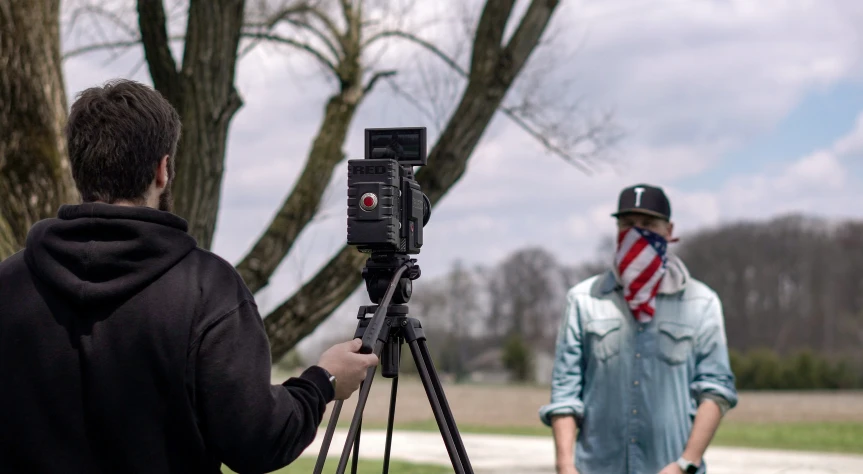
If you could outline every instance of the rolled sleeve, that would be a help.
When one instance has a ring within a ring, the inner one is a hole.
[[[584,416],[584,405],[582,399],[583,376],[582,357],[582,340],[577,303],[573,295],[568,295],[566,308],[556,343],[556,351],[551,384],[551,396],[550,403],[541,407],[539,411],[539,417],[542,423],[551,427],[551,417],[558,415],[572,415],[578,420]]]
[[[697,338],[695,376],[690,386],[691,395],[700,403],[706,400],[712,400],[718,404],[723,414],[737,405],[738,397],[735,385],[735,377],[731,369],[726,338],[723,313],[721,303],[718,297],[714,296],[708,305]]]

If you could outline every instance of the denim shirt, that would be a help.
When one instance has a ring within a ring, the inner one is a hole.
[[[550,403],[539,410],[540,420],[550,427],[552,414],[573,414],[579,427],[575,452],[575,465],[580,474],[655,474],[682,455],[689,437],[698,404],[706,397],[717,401],[723,409],[733,408],[737,403],[735,380],[730,368],[721,303],[715,292],[699,281],[689,278],[674,293],[657,293],[655,318],[648,323],[639,323],[630,313],[613,272],[609,271],[580,283],[568,292],[566,310],[558,337],[552,378]],[[706,465],[702,464],[699,473],[706,473]]]

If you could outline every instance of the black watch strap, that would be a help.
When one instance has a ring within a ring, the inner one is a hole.
[[[326,370],[325,368],[321,367],[322,371],[325,373],[333,388],[335,391],[336,385],[336,377]]]

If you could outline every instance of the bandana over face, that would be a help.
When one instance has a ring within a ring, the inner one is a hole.
[[[648,322],[653,318],[655,311],[655,297],[666,270],[667,256],[666,258],[667,243],[666,239],[656,233],[635,227],[619,232],[617,251],[614,262],[623,288],[623,295],[634,317],[640,322]]]

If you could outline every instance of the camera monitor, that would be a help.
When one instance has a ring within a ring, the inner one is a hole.
[[[427,164],[426,140],[426,128],[422,127],[415,128],[365,128],[365,159],[379,159],[384,158],[395,159],[401,166],[423,166]]]

